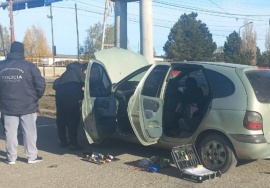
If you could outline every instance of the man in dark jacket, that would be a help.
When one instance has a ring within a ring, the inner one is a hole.
[[[36,145],[37,136],[36,121],[38,109],[38,101],[42,96],[45,90],[46,85],[45,80],[42,76],[38,68],[32,63],[25,60],[24,53],[24,45],[21,43],[16,41],[12,43],[11,48],[6,60],[3,60],[0,64],[0,109],[3,116],[6,139],[6,146],[7,156],[6,163],[14,165],[17,158],[17,145],[18,147],[17,133],[18,127],[20,123],[23,132],[25,153],[28,159],[28,163],[36,163],[42,161],[42,158],[37,155],[38,151]]]
[[[67,66],[66,71],[62,74],[60,78],[56,80],[53,87],[56,91],[56,105],[57,115],[56,120],[59,138],[61,143],[61,147],[65,147],[70,146],[70,148],[76,150],[83,149],[78,143],[77,137],[81,114],[80,108],[81,106],[81,102],[83,98],[83,90],[85,79],[85,75],[82,71],[82,65],[78,62],[73,62]],[[70,143],[68,143],[66,135],[66,128],[67,130]]]

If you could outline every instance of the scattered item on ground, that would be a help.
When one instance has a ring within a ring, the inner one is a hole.
[[[150,160],[152,164],[157,165],[161,168],[171,167],[170,162],[170,160],[162,157],[157,156],[153,156],[149,158],[151,159]]]
[[[137,163],[138,166],[144,170],[151,172],[153,172],[153,173],[158,171],[158,170],[162,168],[171,167],[170,162],[170,160],[162,157],[157,156],[153,156],[148,159],[147,158],[139,160]]]
[[[151,165],[151,161],[150,160],[145,158],[145,159],[138,160],[137,163],[138,167],[142,168],[146,168],[145,169],[149,167]]]
[[[175,163],[177,167],[180,171],[180,174],[181,178],[192,181],[201,183],[202,182],[219,177],[221,177],[221,172],[219,171],[214,171],[204,168],[201,164],[196,151],[193,145],[183,145],[185,146],[180,146],[172,148],[171,154]]]
[[[119,160],[120,159],[113,157],[115,156],[109,155],[111,154],[103,155],[102,153],[92,152],[86,152],[84,153],[83,154],[83,158],[82,160],[90,162],[97,164],[103,164],[108,163]]]
[[[57,165],[52,165],[48,166],[48,168],[57,168],[59,166]]]

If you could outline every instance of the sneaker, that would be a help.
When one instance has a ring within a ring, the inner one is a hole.
[[[28,163],[31,164],[40,162],[44,159],[42,157],[38,157],[34,160],[28,160]]]
[[[7,159],[5,161],[6,164],[14,165],[16,162],[15,161],[11,161]]]
[[[83,146],[77,145],[70,145],[70,149],[75,151],[76,150],[83,150],[85,148]]]

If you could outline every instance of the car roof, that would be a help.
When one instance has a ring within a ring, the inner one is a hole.
[[[221,66],[225,67],[234,68],[238,68],[243,69],[248,68],[255,69],[253,68],[257,69],[257,66],[246,65],[240,64],[229,63],[221,62],[212,62],[196,61],[180,61],[178,62],[165,62],[168,63],[173,64],[178,65],[176,64],[181,64],[186,63],[184,64],[189,64],[204,65],[204,66],[207,65]],[[156,62],[157,64],[161,63],[164,64],[164,62]]]

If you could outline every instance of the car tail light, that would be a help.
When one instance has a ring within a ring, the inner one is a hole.
[[[260,114],[257,112],[246,112],[243,124],[244,124],[244,127],[249,130],[262,130],[263,126],[262,118]]]

